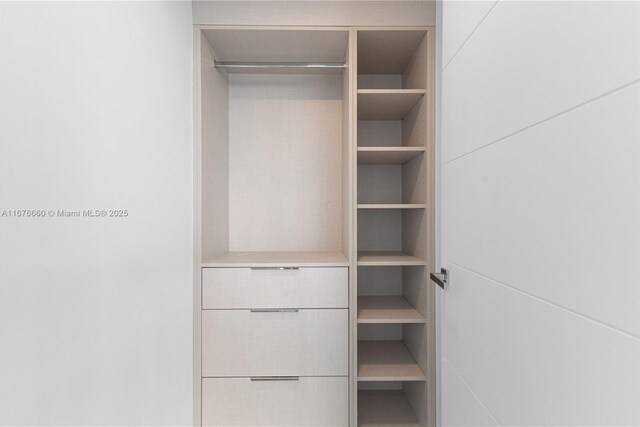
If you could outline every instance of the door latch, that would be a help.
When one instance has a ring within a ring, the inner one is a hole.
[[[449,271],[445,268],[441,268],[441,272],[439,273],[431,273],[430,276],[431,280],[434,282],[443,289],[445,289],[448,284],[449,275]]]

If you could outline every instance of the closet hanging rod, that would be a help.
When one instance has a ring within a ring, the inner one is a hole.
[[[291,62],[284,62],[280,63],[274,62],[239,62],[219,61],[215,61],[213,66],[221,68],[347,68],[346,64],[342,63],[324,62],[313,63]]]

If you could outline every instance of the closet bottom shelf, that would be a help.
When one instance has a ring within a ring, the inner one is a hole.
[[[419,427],[415,416],[402,390],[358,390],[358,427]]]

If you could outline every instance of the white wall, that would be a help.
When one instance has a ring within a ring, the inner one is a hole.
[[[0,425],[186,425],[192,422],[192,61],[191,6],[189,2],[1,3],[0,8],[0,212],[5,209],[129,209],[129,218],[0,218]]]
[[[640,139],[640,2],[493,2],[446,2],[443,7],[441,169],[442,264],[452,270],[452,284],[442,297],[442,425],[640,425]]]

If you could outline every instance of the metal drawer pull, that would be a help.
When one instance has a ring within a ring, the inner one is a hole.
[[[250,309],[251,312],[263,313],[261,312],[270,313],[272,312],[277,313],[287,313],[291,312],[291,313],[300,311],[297,309],[282,309],[278,308],[276,309]]]
[[[251,267],[251,270],[299,270],[299,267]]]
[[[249,378],[252,381],[297,381],[299,380],[299,376],[257,376],[253,377],[253,376]]]

